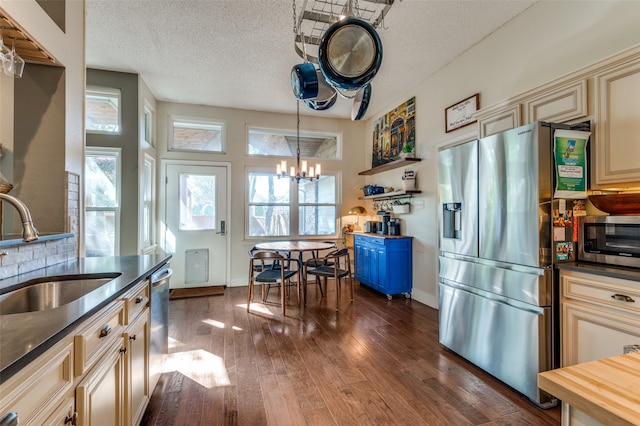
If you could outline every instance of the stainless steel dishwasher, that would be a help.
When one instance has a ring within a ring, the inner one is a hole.
[[[150,326],[151,336],[149,360],[151,393],[154,390],[163,371],[165,359],[168,353],[168,324],[169,294],[170,278],[173,273],[168,262],[151,275],[151,317]]]

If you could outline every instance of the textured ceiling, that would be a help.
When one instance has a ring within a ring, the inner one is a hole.
[[[296,103],[291,87],[290,74],[292,66],[303,62],[294,49],[293,17],[292,0],[86,0],[86,61],[89,68],[137,73],[142,77],[158,100],[265,111],[295,113]],[[372,83],[372,97],[365,119],[378,112],[393,99],[412,88],[531,5],[536,0],[467,0],[396,0],[378,31],[383,44],[383,60],[381,68]],[[300,114],[306,114],[351,119],[352,100],[339,98],[334,106],[326,111],[314,111],[302,105]],[[304,0],[296,0],[298,11],[303,7]]]

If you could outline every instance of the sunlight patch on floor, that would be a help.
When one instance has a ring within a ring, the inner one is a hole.
[[[253,302],[255,303],[251,303],[251,310],[262,314],[273,316],[274,314],[263,304]],[[245,304],[240,304],[235,306],[240,307],[246,310],[247,305]]]
[[[203,322],[203,323],[211,325],[218,328],[223,329],[225,328],[225,324],[221,322],[215,320],[209,319],[205,319],[201,321]]]
[[[199,348],[198,350],[180,352],[167,355],[165,363],[164,372],[170,372],[177,371],[204,387],[208,389],[215,387],[230,385],[230,381],[222,358]]]

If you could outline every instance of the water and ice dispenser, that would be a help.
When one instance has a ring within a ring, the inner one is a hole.
[[[442,222],[443,230],[443,237],[448,238],[461,239],[461,232],[462,224],[461,226],[462,212],[462,203],[443,203],[443,218]]]

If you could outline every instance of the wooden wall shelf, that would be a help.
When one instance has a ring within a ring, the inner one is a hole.
[[[357,173],[360,175],[372,175],[390,170],[411,165],[412,164],[421,161],[421,158],[402,158],[394,161]]]

